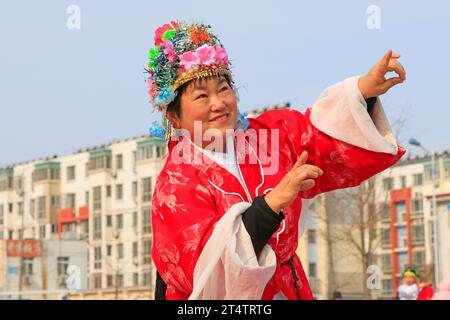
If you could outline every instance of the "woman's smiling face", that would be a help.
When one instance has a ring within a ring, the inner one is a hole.
[[[192,140],[194,140],[195,135],[200,133],[202,134],[209,129],[215,129],[211,131],[213,135],[217,134],[221,134],[222,138],[225,140],[227,130],[234,130],[237,118],[237,100],[234,92],[227,79],[223,76],[211,77],[199,79],[191,81],[183,92],[180,101],[181,108],[179,117],[172,115],[175,128],[180,128],[186,130],[190,135]],[[195,132],[194,122],[197,122],[196,127],[201,126],[201,132]]]

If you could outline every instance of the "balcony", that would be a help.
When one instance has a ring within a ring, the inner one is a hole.
[[[6,191],[14,189],[13,188],[13,169],[11,168],[7,168],[5,169],[0,169],[0,192],[2,191]]]
[[[35,165],[35,168],[32,174],[32,182],[35,183],[58,181],[60,180],[60,162],[57,162],[48,161],[38,164]]]
[[[112,153],[110,149],[102,148],[90,152],[90,156],[89,161],[86,165],[86,173],[91,174],[103,171],[110,171],[111,169],[111,155]]]

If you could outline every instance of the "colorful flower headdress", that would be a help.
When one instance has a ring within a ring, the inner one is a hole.
[[[166,128],[154,128],[152,135],[161,135],[161,130],[165,132],[166,138],[170,131],[169,129],[170,123],[165,117],[167,106],[173,101],[177,94],[176,89],[191,80],[216,75],[226,75],[232,82],[232,77],[230,69],[230,63],[226,52],[219,40],[210,30],[210,26],[201,24],[188,24],[181,22],[172,21],[158,28],[155,33],[155,47],[149,50],[149,62],[146,70],[149,75],[147,80],[148,92],[150,96],[150,102],[155,110],[163,112],[163,124]]]

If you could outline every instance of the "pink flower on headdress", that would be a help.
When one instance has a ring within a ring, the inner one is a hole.
[[[210,45],[205,44],[196,50],[196,54],[199,59],[199,64],[207,66],[214,64],[215,60],[215,57],[216,53],[214,47],[208,46]]]
[[[184,67],[185,70],[189,70],[194,66],[199,64],[199,59],[196,53],[194,52],[184,52],[180,57],[180,65]]]
[[[148,78],[147,81],[147,91],[149,94],[151,98],[151,101],[153,101],[156,96],[157,92],[157,87],[155,82],[150,78]]]
[[[215,51],[216,55],[215,56],[216,60],[221,62],[226,65],[229,63],[228,56],[224,48],[219,46],[217,46],[215,47]]]
[[[173,44],[172,42],[167,40],[165,38],[162,45],[164,49],[163,50],[164,53],[167,57],[169,62],[173,62],[175,60],[176,56],[176,55],[173,49]]]
[[[162,42],[162,37],[165,32],[165,31],[175,29],[179,26],[178,25],[175,21],[171,21],[170,23],[165,24],[162,26],[156,29],[155,34],[155,46],[157,46],[161,44]]]

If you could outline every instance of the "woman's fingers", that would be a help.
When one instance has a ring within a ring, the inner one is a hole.
[[[395,77],[388,79],[381,85],[381,89],[385,92],[387,91],[394,86],[398,84],[404,82],[402,81],[404,80],[399,77]]]
[[[315,185],[315,181],[312,179],[306,179],[308,180],[303,180],[300,185],[299,191],[305,191],[314,187]]]
[[[308,157],[308,153],[307,151],[303,151],[299,158],[297,160],[294,166],[295,167],[297,168],[303,166],[306,162]]]
[[[380,63],[383,67],[387,67],[388,66],[393,53],[392,50],[388,50],[383,57],[380,62]]]
[[[402,64],[395,60],[391,60],[388,67],[388,71],[394,71],[399,75],[402,80],[405,80],[406,78],[406,73]]]
[[[318,167],[313,165],[310,165],[306,164],[308,165],[304,165],[297,169],[297,170],[299,173],[304,172],[316,172],[319,176],[323,175],[323,171]]]

